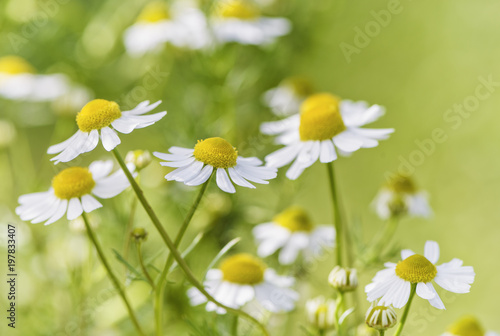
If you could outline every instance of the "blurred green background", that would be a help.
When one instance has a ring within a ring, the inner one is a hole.
[[[94,91],[95,97],[116,100],[125,110],[144,100],[162,100],[168,115],[153,127],[122,136],[121,153],[138,148],[164,152],[172,145],[192,147],[198,139],[213,136],[225,137],[245,156],[263,157],[277,147],[257,132],[261,122],[275,118],[261,102],[261,94],[291,75],[309,76],[318,90],[331,92],[345,98],[384,105],[388,113],[374,126],[396,128],[394,135],[375,149],[363,150],[336,162],[340,193],[351,222],[361,223],[361,236],[366,242],[383,224],[368,206],[388,173],[410,167],[420,187],[429,192],[434,215],[430,220],[403,220],[396,234],[397,246],[422,252],[425,240],[437,240],[441,247],[441,263],[458,257],[474,267],[477,275],[470,294],[455,296],[438,289],[448,310],[439,312],[422,299],[415,300],[405,334],[410,335],[437,335],[463,314],[474,313],[487,329],[500,331],[498,300],[500,217],[500,167],[499,150],[500,60],[500,2],[493,0],[400,1],[385,25],[376,24],[375,14],[393,7],[394,1],[324,1],[279,0],[265,9],[265,14],[288,17],[293,23],[292,33],[266,48],[228,44],[210,53],[179,50],[167,45],[160,53],[133,59],[124,52],[122,32],[133,23],[145,0],[3,0],[0,4],[0,56],[14,54],[24,57],[41,73],[63,73]],[[111,286],[78,225],[62,220],[47,227],[22,222],[13,212],[19,195],[48,189],[51,177],[65,165],[54,166],[45,152],[48,146],[68,138],[76,129],[74,118],[78,110],[55,112],[51,104],[0,100],[0,118],[15,124],[16,140],[0,149],[0,223],[15,223],[18,228],[18,335],[132,335],[120,301],[109,290]],[[239,188],[234,196],[225,194],[212,185],[189,231],[189,239],[202,229],[208,232],[197,252],[187,259],[199,276],[220,247],[236,236],[246,237],[235,249],[256,252],[248,233],[254,225],[268,220],[289,203],[305,206],[317,223],[332,223],[331,208],[324,166],[316,164],[295,181],[287,181],[282,168],[279,178],[254,190]],[[196,194],[196,189],[163,180],[167,170],[154,161],[142,174],[141,181],[147,195],[173,234]],[[115,199],[104,201],[104,208],[91,213],[91,219],[99,224],[97,232],[117,270],[124,277],[123,267],[114,260],[111,249],[123,250],[124,229],[133,195],[129,190]],[[305,325],[302,305],[308,297],[332,293],[325,280],[334,263],[326,259],[300,284],[302,299],[287,328],[275,329],[274,335],[302,335],[299,325]],[[200,307],[190,310],[186,299],[176,289],[186,286],[180,273],[174,273],[167,308],[169,330],[177,334],[189,333],[185,318],[198,322],[212,317]],[[153,320],[147,284],[134,282],[129,290],[143,321]],[[144,212],[139,208],[135,223],[151,232],[144,254],[153,257],[162,245]],[[93,159],[112,159],[100,146],[90,154],[77,158],[72,164],[88,165]],[[495,83],[488,98],[476,99],[477,87],[488,78]],[[361,46],[355,38],[368,27],[374,28]],[[366,285],[378,269],[373,268],[361,276],[361,285]],[[2,318],[1,335],[14,335]],[[0,303],[5,307],[5,285],[2,280]],[[445,133],[439,143],[433,140],[433,132]],[[348,43],[355,51],[346,58],[345,49]],[[278,316],[271,323],[285,323],[286,317]],[[460,115],[455,104],[467,104]],[[425,153],[417,143],[428,145]],[[165,255],[160,255],[156,261],[159,266]]]

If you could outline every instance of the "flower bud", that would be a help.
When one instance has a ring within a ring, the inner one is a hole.
[[[357,272],[356,269],[337,266],[336,265],[329,275],[328,280],[331,286],[338,290],[342,292],[347,292],[355,290],[357,288],[358,284]]]
[[[146,150],[136,150],[132,151],[129,151],[126,156],[125,161],[127,163],[131,163],[135,165],[137,171],[141,170],[146,167],[150,164],[152,160],[150,152]]]
[[[136,241],[137,242],[143,242],[147,240],[148,232],[143,228],[135,228],[131,233],[132,239],[133,237]]]
[[[385,330],[394,326],[397,322],[397,316],[395,310],[390,306],[384,306],[378,305],[374,302],[367,311],[365,320],[367,325],[374,329],[381,330]]]
[[[310,324],[314,326],[320,330],[326,330],[335,327],[335,310],[336,304],[333,299],[326,299],[322,296],[313,299],[307,300],[306,305],[307,319]]]

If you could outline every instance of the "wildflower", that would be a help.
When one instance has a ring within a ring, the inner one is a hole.
[[[162,102],[160,101],[150,105],[148,100],[139,104],[133,109],[129,111],[121,111],[119,105],[115,102],[102,99],[96,99],[87,103],[77,115],[76,120],[79,130],[72,136],[64,142],[49,147],[47,154],[59,154],[51,159],[55,163],[71,161],[79,155],[93,150],[97,146],[100,136],[104,148],[108,151],[113,150],[121,141],[115,131],[126,134],[131,133],[134,129],[143,128],[152,125],[166,115],[165,111],[149,115],[142,115],[157,107]]]
[[[218,269],[212,269],[207,272],[206,279],[204,286],[208,293],[221,303],[232,308],[238,308],[255,299],[266,309],[272,312],[289,311],[293,309],[298,298],[298,293],[289,288],[294,284],[294,279],[290,277],[279,276],[273,269],[267,268],[265,264],[260,260],[248,254],[238,254],[227,258],[221,263]],[[196,288],[192,288],[187,292],[192,305],[198,305],[206,302],[206,298]],[[207,311],[215,311],[220,314],[224,314],[226,311],[209,301],[206,306]]]
[[[385,113],[381,106],[375,105],[368,107],[367,103],[343,100],[328,93],[320,93],[309,96],[302,104],[300,108],[300,113],[280,121],[263,123],[261,127],[262,134],[277,135],[276,142],[286,146],[265,157],[266,165],[272,167],[282,167],[294,161],[285,176],[293,180],[300,176],[303,171],[318,160],[323,163],[331,162],[337,159],[336,147],[340,154],[346,155],[362,148],[370,148],[378,146],[378,140],[386,139],[395,130],[391,129],[365,129],[360,126],[373,122]]]
[[[391,217],[407,214],[411,216],[420,217],[427,217],[431,216],[432,212],[427,199],[427,193],[423,191],[419,191],[410,177],[403,175],[397,175],[392,177],[388,184],[380,190],[373,202],[373,206],[381,219],[387,219]]]
[[[335,312],[336,304],[335,300],[331,299],[327,299],[323,296],[319,296],[319,297],[306,301],[306,307],[307,319],[309,323],[318,329],[324,331],[333,328],[335,325]]]
[[[288,34],[291,29],[290,21],[284,18],[270,18],[261,16],[258,7],[248,0],[220,0],[217,4],[212,21],[212,25],[216,39],[222,43],[231,42],[236,42],[241,44],[258,45],[264,45],[272,43],[279,37]]]
[[[356,269],[337,266],[335,266],[329,275],[328,280],[331,286],[340,291],[345,292],[352,291],[356,289],[358,285],[357,273]]]
[[[34,223],[45,222],[45,226],[58,220],[66,214],[68,220],[72,220],[78,217],[84,212],[88,213],[103,206],[94,196],[105,199],[114,197],[126,189],[130,185],[125,175],[121,170],[109,175],[113,167],[112,161],[95,161],[88,168],[80,167],[72,167],[64,169],[53,178],[51,187],[48,191],[24,195],[20,196],[18,200],[20,204],[16,209],[16,214],[18,214],[22,220]],[[129,165],[129,169],[133,171],[133,166]]]
[[[393,308],[390,306],[377,305],[374,301],[367,311],[365,318],[366,324],[372,328],[379,330],[386,330],[393,327],[397,322],[397,315]]]
[[[445,306],[434,288],[431,281],[433,281],[443,288],[454,293],[468,293],[475,277],[473,267],[469,266],[462,266],[464,261],[457,259],[453,259],[449,262],[435,267],[435,263],[439,260],[439,245],[433,241],[427,241],[425,245],[424,256],[417,254],[410,250],[402,250],[401,254],[402,260],[396,264],[389,262],[385,264],[386,269],[378,272],[370,284],[366,286],[365,290],[370,302],[380,298],[379,305],[392,305],[396,308],[401,308],[407,303],[410,295],[412,284],[416,284],[416,294],[422,298],[428,300],[433,307],[440,309],[445,309]]]
[[[298,77],[293,77],[283,80],[278,87],[269,90],[265,92],[263,99],[266,105],[270,107],[275,115],[280,116],[289,116],[299,112],[300,105],[309,95],[313,94],[313,86],[306,78]]]
[[[446,332],[440,336],[499,336],[499,334],[491,331],[485,331],[476,318],[472,316],[464,316],[457,321],[448,328],[447,332]]]
[[[135,150],[133,151],[129,151],[125,157],[125,161],[126,163],[130,163],[134,165],[138,171],[143,169],[148,166],[151,162],[152,160],[150,152],[146,150]]]
[[[240,186],[251,188],[256,187],[247,181],[263,184],[268,184],[268,180],[277,177],[276,168],[264,167],[261,166],[262,162],[258,158],[252,157],[248,158],[240,157],[237,151],[230,143],[223,139],[218,137],[214,137],[203,140],[199,140],[193,149],[174,147],[169,148],[170,154],[154,152],[153,155],[168,162],[161,162],[162,166],[173,167],[178,168],[165,176],[168,181],[176,180],[190,186],[194,186],[202,184],[208,180],[214,170],[216,171],[216,182],[220,189],[229,193],[233,193],[236,191],[231,181]]]
[[[292,264],[297,258],[299,252],[304,251],[306,257],[311,257],[320,254],[322,249],[334,247],[335,240],[335,231],[332,226],[322,225],[315,228],[311,220],[306,212],[302,208],[293,206],[288,208],[273,218],[271,222],[260,224],[253,229],[253,234],[259,245],[258,250],[258,256],[265,257],[271,255],[280,249],[279,260],[280,264]]]
[[[132,238],[136,240],[138,242],[143,242],[147,240],[148,234],[148,233],[144,228],[140,227],[139,228],[135,228],[131,233]]]
[[[0,96],[13,100],[23,100],[39,102],[44,101],[52,101],[64,95],[71,89],[72,85],[68,78],[62,74],[37,74],[35,68],[24,59],[18,56],[8,56],[0,57]]]
[[[160,46],[168,42],[175,46],[180,48],[197,49],[205,48],[213,44],[208,29],[207,21],[203,13],[189,1],[177,1],[170,8],[165,1],[155,1],[149,3],[143,10],[138,17],[137,22],[126,30],[124,36],[124,42],[127,52],[133,56],[140,56],[149,51],[156,49]]]

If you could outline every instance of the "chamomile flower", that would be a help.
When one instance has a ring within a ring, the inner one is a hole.
[[[279,276],[273,269],[267,268],[265,264],[259,259],[247,254],[238,254],[227,258],[221,263],[218,269],[212,269],[207,272],[206,279],[204,285],[207,292],[211,295],[219,302],[229,307],[237,309],[255,299],[261,305],[270,312],[290,311],[294,309],[295,303],[298,299],[298,293],[289,288],[294,284],[294,279],[290,277]],[[196,288],[192,288],[187,292],[192,305],[199,305],[206,302],[205,296],[199,292]],[[215,311],[220,314],[224,314],[226,311],[209,301],[206,306],[206,311]]]
[[[175,46],[180,48],[197,49],[206,48],[212,44],[212,39],[209,32],[206,18],[202,12],[189,1],[177,1],[170,8],[165,1],[155,1],[148,4],[139,15],[137,22],[127,29],[124,34],[124,42],[127,52],[133,56],[140,56],[145,53],[156,49],[168,42]]]
[[[113,150],[121,141],[115,131],[126,134],[131,133],[134,129],[143,128],[152,125],[166,115],[165,111],[149,115],[142,115],[157,107],[162,102],[160,101],[150,105],[148,100],[140,103],[133,109],[129,111],[121,111],[119,105],[115,102],[102,99],[95,99],[86,104],[77,115],[76,120],[79,130],[72,136],[64,142],[49,147],[47,154],[59,154],[50,160],[56,163],[71,161],[79,155],[93,150],[97,145],[101,137],[103,147],[108,151]]]
[[[220,0],[216,5],[215,12],[211,24],[216,38],[220,43],[234,42],[251,45],[265,45],[273,43],[278,37],[283,36],[289,33],[291,29],[291,25],[290,21],[284,18],[271,18],[261,16],[258,7],[250,0]]]
[[[38,102],[47,101],[52,101],[66,94],[71,88],[71,83],[65,75],[61,74],[37,74],[35,68],[25,60],[18,56],[5,56],[0,58],[0,96],[12,100],[22,100]]]
[[[261,257],[267,257],[281,249],[279,256],[279,262],[286,265],[294,262],[302,250],[304,257],[309,258],[320,254],[323,249],[333,248],[335,241],[335,229],[330,225],[322,225],[314,228],[313,223],[306,212],[300,207],[293,206],[286,209],[282,212],[274,217],[271,222],[260,224],[253,229],[253,234],[258,244],[258,255]]]
[[[276,87],[266,91],[263,97],[264,102],[272,111],[276,116],[289,116],[299,112],[300,105],[309,95],[313,94],[313,86],[308,79],[300,77],[291,77],[284,80]]]
[[[375,198],[372,204],[376,212],[381,219],[387,219],[391,217],[406,214],[415,217],[422,217],[426,218],[432,216],[432,211],[428,203],[428,197],[426,192],[418,190],[410,177],[398,174],[392,177],[388,184],[381,189]]]
[[[238,185],[249,188],[254,188],[256,187],[247,181],[263,184],[268,184],[268,180],[275,178],[277,175],[276,168],[262,167],[262,163],[258,158],[252,157],[248,158],[240,157],[236,149],[227,141],[219,137],[214,137],[203,140],[199,140],[194,149],[175,147],[169,149],[170,154],[154,152],[153,155],[168,162],[159,163],[164,166],[177,168],[164,177],[170,181],[178,181],[190,186],[196,186],[205,183],[214,171],[216,172],[216,182],[220,189],[229,193],[235,193],[233,182]]]
[[[393,327],[397,322],[397,317],[396,313],[392,307],[390,306],[379,305],[373,302],[367,311],[365,316],[365,320],[366,324],[372,328],[379,330],[386,330]]]
[[[402,260],[396,264],[389,262],[385,264],[386,269],[378,272],[370,284],[364,288],[370,302],[380,298],[379,305],[392,305],[396,308],[402,308],[408,301],[410,294],[412,284],[416,284],[416,294],[422,298],[428,300],[433,307],[440,309],[446,309],[438,294],[434,288],[432,281],[436,282],[441,287],[453,293],[468,293],[470,290],[470,285],[474,282],[475,274],[472,266],[462,266],[464,261],[457,259],[453,259],[449,262],[435,267],[435,264],[439,258],[440,251],[437,243],[433,241],[427,241],[425,245],[424,256],[417,254],[410,250],[402,250],[401,254]]]
[[[500,334],[490,331],[485,331],[479,322],[475,317],[471,316],[464,316],[457,321],[449,327],[445,333],[440,336],[499,336]]]
[[[45,222],[45,226],[60,219],[66,214],[68,220],[72,220],[78,217],[84,212],[88,213],[103,206],[100,202],[93,197],[95,196],[105,199],[114,197],[126,189],[130,185],[123,171],[118,171],[110,175],[113,167],[112,161],[94,161],[88,168],[84,167],[72,167],[64,169],[53,178],[51,187],[48,191],[24,195],[20,196],[18,200],[20,204],[16,209],[16,213],[22,220],[37,223]],[[129,170],[133,170],[133,166],[129,165]]]
[[[307,319],[309,323],[318,329],[323,331],[334,328],[335,324],[335,316],[336,304],[335,300],[331,299],[327,299],[323,296],[319,296],[306,302],[306,307]]]
[[[261,127],[262,134],[277,135],[276,142],[286,146],[268,155],[265,159],[267,166],[280,168],[294,161],[285,176],[293,180],[300,176],[303,171],[318,160],[323,163],[331,162],[337,159],[336,147],[340,154],[348,154],[363,148],[372,148],[378,145],[378,140],[387,139],[394,129],[366,129],[361,127],[376,120],[385,112],[381,106],[375,105],[370,107],[364,102],[354,102],[340,99],[328,93],[320,93],[309,96],[302,104],[300,108],[300,113],[280,121],[263,123]]]

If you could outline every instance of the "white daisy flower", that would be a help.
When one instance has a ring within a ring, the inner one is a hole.
[[[370,302],[380,298],[379,305],[392,305],[396,308],[401,308],[408,302],[412,284],[416,284],[416,294],[422,298],[428,300],[433,307],[440,309],[445,309],[445,306],[434,288],[431,281],[433,281],[443,288],[454,293],[468,293],[470,290],[470,285],[474,282],[475,274],[472,266],[463,266],[463,261],[458,259],[454,259],[447,263],[437,266],[435,264],[439,258],[439,245],[433,241],[427,241],[425,245],[424,256],[417,254],[410,250],[402,250],[401,254],[402,260],[396,264],[389,262],[385,264],[386,269],[378,272],[370,284],[364,288]]]
[[[71,84],[68,78],[62,74],[46,74],[48,75],[37,74],[34,67],[21,57],[15,56],[5,56],[0,58],[0,96],[12,100],[22,100],[38,102],[47,101],[52,101],[66,94],[71,88]]]
[[[500,334],[492,331],[485,331],[477,319],[473,316],[464,316],[457,321],[448,328],[447,332],[444,333],[440,336],[500,336]]]
[[[328,249],[333,247],[335,243],[335,231],[332,225],[322,225],[315,228],[307,213],[300,207],[293,206],[288,208],[273,218],[271,222],[260,224],[253,229],[253,234],[258,244],[258,255],[261,257],[267,257],[281,249],[279,256],[279,262],[285,265],[292,264],[297,258],[299,253],[302,251],[307,259],[311,259],[321,253],[323,249]]]
[[[164,177],[170,181],[178,181],[190,186],[196,186],[202,184],[208,180],[214,170],[216,171],[216,182],[220,189],[229,193],[235,193],[233,182],[238,185],[249,188],[254,188],[256,187],[247,181],[263,184],[268,184],[268,180],[275,178],[277,174],[276,168],[262,167],[262,163],[258,158],[252,157],[248,158],[240,157],[237,151],[230,143],[223,139],[218,137],[214,137],[203,140],[199,140],[193,149],[174,147],[169,148],[170,154],[154,152],[153,155],[168,162],[159,163],[164,166],[177,168]]]
[[[366,324],[372,328],[379,330],[385,330],[391,328],[395,326],[397,322],[397,315],[394,309],[390,306],[385,306],[376,304],[376,302],[373,302],[367,311],[365,316],[365,320]]]
[[[328,93],[320,93],[309,96],[302,104],[300,108],[300,113],[280,121],[263,123],[261,127],[262,134],[277,135],[276,142],[286,146],[270,154],[265,158],[267,167],[282,167],[294,161],[285,176],[293,180],[300,176],[303,171],[318,160],[323,163],[331,162],[337,159],[336,147],[340,154],[349,154],[361,148],[370,148],[378,146],[378,140],[387,139],[389,134],[393,133],[394,129],[366,129],[361,127],[376,120],[385,113],[381,106],[375,105],[370,107],[364,102],[354,102],[340,99]]]
[[[263,98],[264,103],[270,108],[275,115],[280,116],[289,116],[299,112],[300,105],[309,95],[313,94],[313,86],[306,78],[298,77],[292,77],[284,80],[275,88],[273,88],[265,92]]]
[[[372,205],[380,218],[385,220],[391,217],[406,214],[415,217],[422,217],[427,218],[432,215],[432,211],[428,203],[428,194],[424,191],[419,191],[412,180],[408,176],[400,175],[396,175],[391,178],[388,184],[381,189],[372,203]]]
[[[113,167],[112,161],[94,161],[88,168],[80,167],[72,167],[64,169],[53,178],[51,187],[48,191],[24,195],[20,196],[18,200],[20,204],[16,209],[16,213],[22,220],[37,223],[45,222],[46,226],[60,219],[66,214],[68,220],[72,220],[78,217],[84,212],[88,213],[103,206],[100,202],[93,197],[95,196],[105,199],[114,197],[126,189],[130,185],[125,175],[121,170],[109,175]],[[129,164],[129,170],[134,170],[133,166]]]
[[[56,163],[71,161],[79,155],[93,150],[97,146],[100,136],[104,148],[108,151],[113,150],[121,141],[115,131],[126,134],[131,133],[134,129],[143,128],[152,125],[166,115],[165,111],[149,115],[142,115],[157,107],[162,102],[160,101],[150,105],[148,100],[139,104],[133,109],[129,111],[121,111],[119,105],[115,102],[102,99],[95,99],[86,104],[77,115],[76,120],[79,130],[72,136],[64,142],[49,147],[47,154],[59,154],[50,160]]]
[[[261,16],[257,7],[250,0],[221,0],[217,3],[215,12],[211,24],[216,39],[221,43],[236,42],[241,44],[258,45],[265,45],[273,43],[278,37],[283,36],[289,33],[291,29],[291,24],[289,20],[284,18],[270,18]]]
[[[170,8],[165,1],[156,1],[148,4],[139,16],[137,22],[126,30],[124,34],[124,43],[128,53],[133,56],[140,56],[149,51],[154,50],[168,42],[179,48],[198,49],[206,48],[212,45],[212,40],[205,15],[189,1],[177,1]]]
[[[206,279],[204,285],[207,292],[211,295],[219,302],[231,308],[238,309],[254,299],[267,310],[271,312],[290,311],[294,309],[295,303],[298,299],[298,293],[289,288],[294,284],[294,279],[290,277],[279,276],[273,269],[267,268],[265,264],[260,260],[248,254],[238,254],[227,258],[223,261],[218,269],[212,269],[207,272]],[[192,305],[200,305],[207,301],[204,295],[197,288],[192,288],[187,292]],[[206,306],[206,311],[215,311],[220,314],[226,313],[225,310],[217,306],[213,302],[208,302]]]
[[[335,316],[336,304],[335,300],[331,299],[327,299],[323,296],[319,296],[306,302],[306,307],[307,319],[309,323],[320,330],[326,330],[331,329],[335,327]]]

